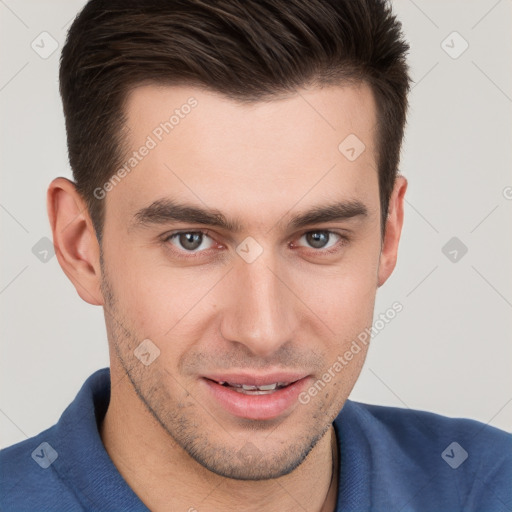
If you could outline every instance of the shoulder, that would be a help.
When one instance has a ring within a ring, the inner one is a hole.
[[[506,510],[512,503],[512,434],[478,421],[464,418],[453,418],[420,410],[365,404],[348,400],[335,422],[339,431],[364,448],[373,475],[372,486],[376,496],[383,496],[392,492],[397,496],[409,496],[413,503],[453,503],[453,510]]]
[[[370,431],[387,435],[400,440],[400,443],[409,442],[415,445],[416,441],[427,440],[431,442],[447,440],[454,436],[467,440],[473,445],[485,443],[491,441],[502,446],[512,446],[512,434],[478,421],[465,418],[454,418],[426,411],[414,409],[384,406],[369,404],[347,400],[346,413],[367,427]],[[342,413],[346,412],[344,407]]]
[[[56,503],[59,503],[60,510],[82,510],[67,486],[63,482],[53,463],[60,456],[56,448],[55,435],[55,427],[52,427],[35,436],[11,446],[0,450],[0,510],[4,511],[55,510]]]
[[[76,397],[63,413],[56,424],[33,437],[0,450],[0,510],[5,511],[64,510],[68,511],[83,510],[83,493],[81,488],[87,483],[86,477],[94,466],[96,475],[109,473],[113,469],[104,463],[102,467],[99,461],[109,459],[102,447],[97,428],[97,415],[103,414],[108,402],[110,389],[108,368],[96,372],[85,381]]]

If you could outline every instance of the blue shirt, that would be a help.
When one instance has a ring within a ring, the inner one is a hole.
[[[512,510],[512,435],[482,423],[466,419],[454,419],[422,411],[364,404],[348,400],[334,422],[338,442],[340,466],[337,511],[364,511],[403,512],[420,511],[453,512],[458,511],[503,512]],[[38,435],[0,451],[0,508],[1,512],[20,511],[144,511],[148,510],[120,475],[103,446],[98,427],[107,409],[110,398],[110,371],[106,368],[91,375],[56,424]]]

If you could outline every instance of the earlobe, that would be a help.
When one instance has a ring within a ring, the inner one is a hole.
[[[96,236],[85,202],[77,191],[73,182],[65,178],[60,177],[52,180],[47,193],[47,209],[53,236],[53,242],[57,258],[62,269],[73,284],[79,295],[83,300],[93,305],[103,305],[103,298],[101,292],[100,248]]]
[[[394,269],[396,264],[400,237],[403,225],[404,211],[404,198],[407,187],[407,181],[405,177],[401,176],[397,176],[389,203],[387,223],[380,257],[378,275],[378,287],[382,286],[390,276]]]

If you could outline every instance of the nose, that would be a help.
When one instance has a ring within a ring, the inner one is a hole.
[[[236,262],[233,269],[225,279],[223,293],[228,297],[221,324],[221,331],[224,338],[229,341],[245,345],[255,356],[268,357],[275,353],[284,345],[291,340],[297,325],[298,317],[293,309],[298,307],[297,301],[287,286],[286,273],[282,267],[277,266],[275,261],[262,256],[257,260],[249,264],[241,259]]]

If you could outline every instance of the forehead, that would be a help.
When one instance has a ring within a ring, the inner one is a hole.
[[[155,201],[164,198],[211,207],[251,221],[250,215],[256,212],[258,223],[264,223],[266,216],[274,218],[296,206],[315,206],[323,201],[360,200],[372,209],[371,202],[379,199],[375,149],[376,113],[373,94],[366,84],[357,86],[331,87],[299,90],[295,93],[268,101],[242,103],[231,100],[220,94],[193,87],[144,85],[133,89],[128,96],[125,106],[128,131],[128,152],[124,157],[127,173],[107,196],[108,203],[126,218]]]

